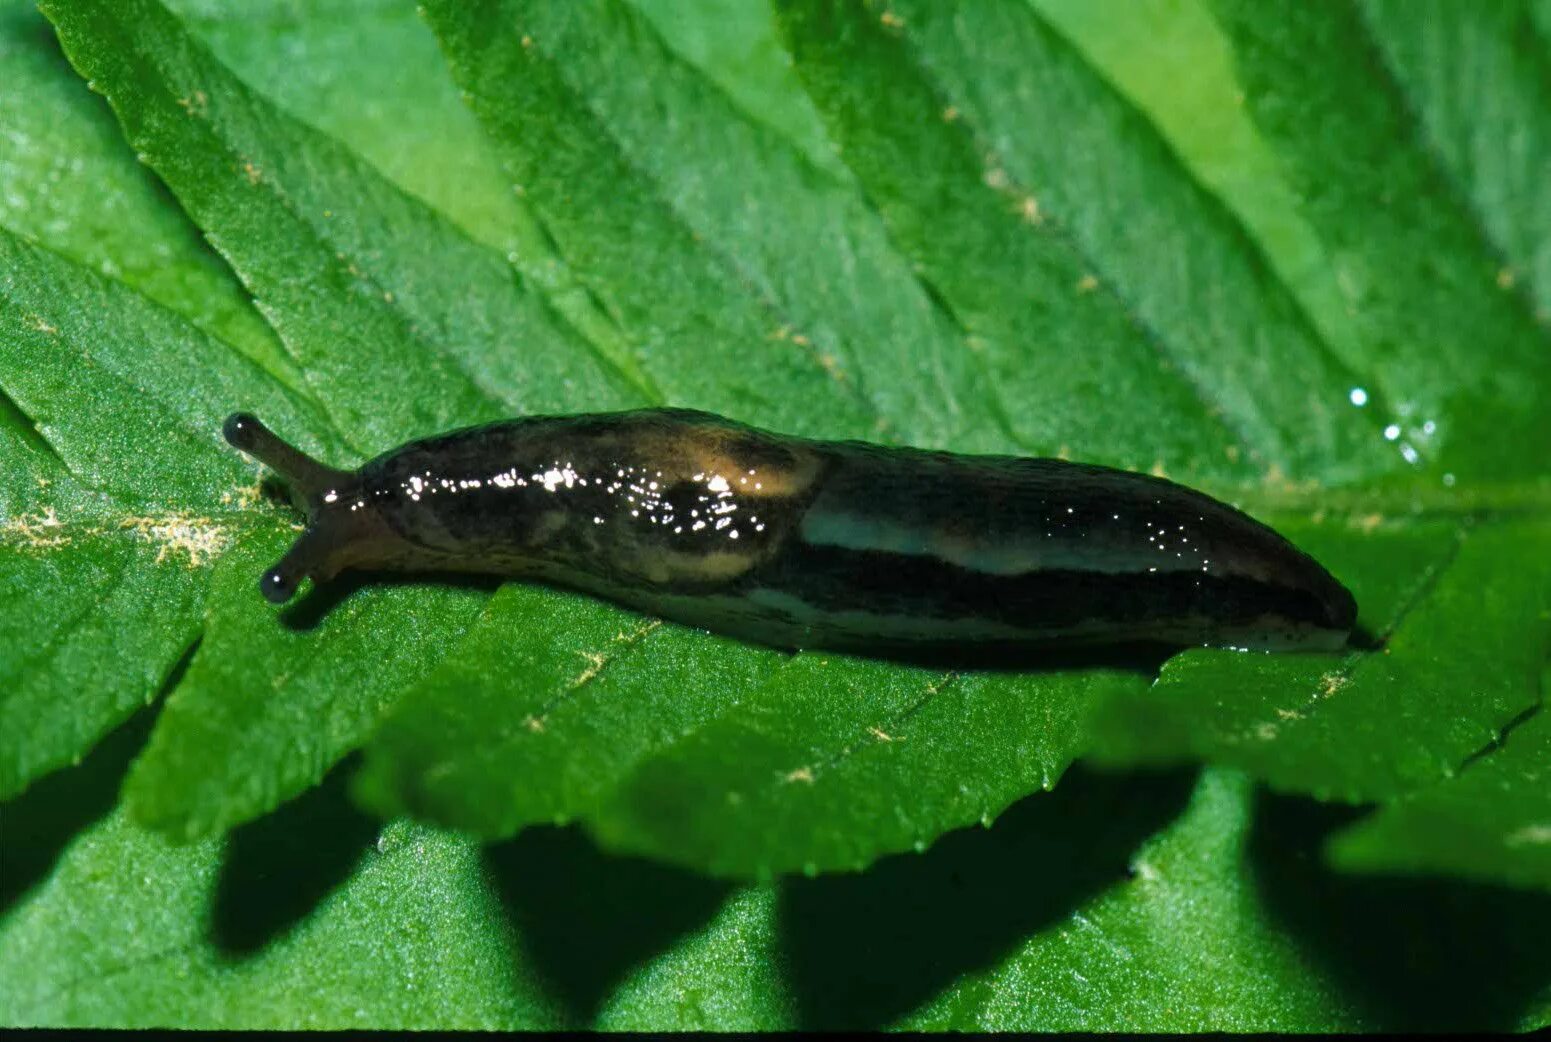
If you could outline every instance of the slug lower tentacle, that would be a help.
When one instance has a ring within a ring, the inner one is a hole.
[[[1357,615],[1353,596],[1319,564],[1267,527],[1222,502],[1163,479],[1059,460],[964,455],[785,437],[691,410],[653,409],[609,414],[517,419],[411,442],[350,472],[329,468],[283,442],[250,416],[234,415],[225,426],[227,440],[278,472],[308,516],[306,531],[260,584],[269,600],[285,602],[305,576],[323,582],[347,567],[476,572],[536,579],[575,588],[681,622],[779,646],[863,651],[1145,641],[1265,648],[1341,646]]]

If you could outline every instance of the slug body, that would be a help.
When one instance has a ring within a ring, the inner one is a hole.
[[[1335,648],[1345,643],[1357,610],[1351,594],[1320,565],[1269,528],[1220,501],[1159,478],[1059,460],[964,455],[781,436],[687,409],[655,409],[622,413],[517,419],[415,441],[348,472],[325,467],[281,441],[250,416],[227,420],[227,440],[278,471],[309,515],[307,528],[284,559],[261,579],[264,594],[277,603],[290,599],[303,576],[323,581],[346,568],[474,572],[530,578],[582,590],[669,619],[777,646],[881,652],[915,649],[1143,641],[1262,648]]]

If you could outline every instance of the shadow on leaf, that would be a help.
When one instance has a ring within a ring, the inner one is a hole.
[[[138,711],[104,739],[74,768],[57,771],[40,779],[19,796],[0,807],[0,917],[11,910],[14,904],[49,874],[70,842],[80,833],[109,814],[117,803],[120,786],[131,762],[144,745],[157,716],[155,709],[148,706]]]
[[[592,1023],[600,1005],[630,970],[670,947],[678,938],[709,921],[729,894],[731,886],[690,872],[639,859],[606,855],[576,828],[528,828],[514,839],[486,848],[486,863],[527,955],[577,1026]]]
[[[492,595],[505,580],[499,576],[455,572],[423,571],[402,573],[361,570],[348,570],[329,580],[313,583],[305,594],[285,605],[277,614],[281,624],[292,631],[303,632],[316,629],[331,612],[357,592],[370,587],[425,586],[440,586],[482,591]],[[260,580],[257,573],[254,578],[255,588]]]
[[[355,765],[353,756],[335,766],[321,784],[273,812],[230,833],[217,885],[212,914],[212,942],[227,955],[240,958],[254,954],[310,914],[328,894],[347,880],[380,831],[378,821],[358,811],[348,799],[347,780]]]
[[[1290,933],[1341,982],[1382,1031],[1513,1030],[1551,977],[1551,896],[1445,879],[1345,876],[1325,868],[1320,850],[1326,837],[1359,813],[1299,798],[1260,794],[1248,851],[1263,902]]]
[[[914,1009],[966,972],[991,964],[1032,933],[1070,914],[1084,900],[1128,876],[1130,859],[1141,842],[1178,815],[1191,789],[1192,771],[1152,775],[1139,785],[1137,776],[1098,774],[1074,767],[1054,791],[1031,796],[1014,805],[989,829],[972,828],[948,834],[922,855],[893,855],[862,874],[787,881],[781,889],[779,922],[802,1027],[875,1029]]]
[[[282,607],[277,615],[281,624],[292,631],[303,632],[317,628],[326,616],[351,595],[366,585],[367,579],[361,573],[347,572],[329,581],[313,584],[303,596]],[[260,578],[255,575],[254,581],[256,589]]]

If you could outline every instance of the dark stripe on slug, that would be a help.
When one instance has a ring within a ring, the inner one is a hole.
[[[1140,573],[1048,568],[1010,576],[980,572],[928,556],[856,550],[796,543],[747,581],[747,588],[766,587],[799,599],[816,617],[856,609],[859,604],[878,616],[904,616],[948,622],[982,622],[1047,634],[1098,627],[1122,633],[1170,619],[1211,618],[1226,626],[1246,626],[1269,616],[1336,628],[1349,624],[1307,590],[1277,587],[1236,575],[1177,572]]]

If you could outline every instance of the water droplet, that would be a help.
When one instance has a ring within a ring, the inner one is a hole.
[[[1349,393],[1349,399],[1352,405],[1359,407],[1366,406],[1368,399],[1368,394],[1364,388],[1358,387],[1353,387]]]
[[[1393,441],[1398,439],[1402,429],[1396,424],[1390,424],[1384,430],[1383,434],[1386,440]]]

